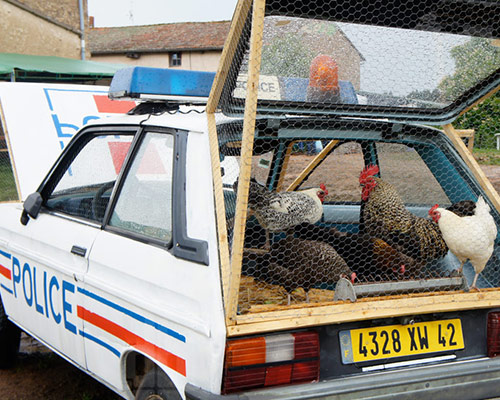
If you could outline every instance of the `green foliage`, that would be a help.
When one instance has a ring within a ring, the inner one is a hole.
[[[474,146],[478,148],[496,148],[496,139],[494,135],[500,132],[500,94],[498,91],[497,93],[479,105],[470,110],[455,121],[454,127],[460,129],[475,129],[475,139]]]
[[[472,38],[471,40],[452,49],[451,54],[455,61],[456,67],[454,74],[443,79],[439,86],[444,98],[449,101],[453,101],[469,89],[491,74],[500,67],[500,49],[491,45],[490,40],[481,38]],[[458,118],[454,124],[457,129],[475,129],[475,148],[496,148],[496,142],[495,134],[500,132],[500,93],[496,94]]]
[[[313,56],[306,46],[302,42],[299,36],[289,33],[282,36],[277,37],[270,43],[263,46],[262,53],[261,73],[265,75],[309,78],[309,69]]]
[[[455,46],[451,51],[451,55],[455,62],[455,73],[443,79],[439,86],[445,100],[453,101],[462,94],[488,76],[500,67],[500,49],[492,45],[489,39],[481,38],[472,38],[471,40],[461,45]]]
[[[7,157],[3,157],[2,153],[0,153],[0,201],[17,200],[18,196],[13,173],[10,163],[9,159]]]
[[[500,167],[500,152],[495,149],[478,149],[474,148],[473,155],[477,162],[482,165],[499,165]]]
[[[415,90],[411,92],[407,95],[407,98],[412,99],[414,99],[426,101],[439,101],[441,94],[440,90],[438,89],[431,90],[427,89],[421,91]]]

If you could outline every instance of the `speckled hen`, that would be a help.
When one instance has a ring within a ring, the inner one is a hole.
[[[278,192],[270,191],[252,179],[249,188],[248,205],[255,215],[259,223],[266,231],[266,239],[269,232],[280,232],[285,231],[299,224],[306,222],[313,224],[321,219],[323,212],[323,208],[322,204],[328,192],[324,184],[317,188],[312,188],[304,190],[292,192]],[[266,246],[269,247],[269,241],[266,240]],[[235,184],[235,191],[237,186],[237,181]]]
[[[269,253],[255,254],[251,256],[257,264],[255,276],[260,279],[283,286],[288,293],[288,304],[290,304],[290,293],[298,287],[302,287],[306,293],[306,301],[309,302],[308,292],[313,286],[323,283],[334,284],[341,278],[346,278],[354,282],[356,277],[342,257],[337,253],[333,247],[323,242],[288,237],[273,244]]]

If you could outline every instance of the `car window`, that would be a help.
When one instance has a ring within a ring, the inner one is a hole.
[[[108,225],[130,232],[169,243],[172,237],[172,186],[173,152],[174,140],[172,135],[163,133],[147,132],[126,176]]]
[[[400,194],[405,204],[425,204],[425,205],[438,203],[442,205],[450,205],[451,203],[440,184],[437,180],[421,157],[418,151],[411,147],[403,144],[387,143],[380,142],[376,144],[381,177],[386,181],[392,184]],[[441,179],[446,185],[446,179]]]
[[[381,177],[395,187],[401,195],[404,203],[414,205],[436,203],[447,205],[451,204],[448,197],[438,181],[426,164],[417,150],[410,146],[403,144],[377,142],[376,151]],[[364,166],[363,152],[360,144],[356,142],[345,142],[335,147],[333,151],[324,158],[299,185],[296,190],[306,189],[312,187],[318,187],[321,183],[325,184],[328,192],[325,202],[355,203],[360,201],[361,191],[358,177]],[[284,191],[306,169],[328,142],[318,141],[294,142],[290,158],[286,168],[282,187]]]
[[[324,183],[329,193],[324,201],[328,202],[359,202],[361,193],[358,179],[359,173],[364,166],[363,156],[360,144],[355,142],[348,142],[339,145],[329,154],[325,158],[295,190],[301,190],[313,187],[318,187]],[[283,184],[283,189],[288,188],[299,175],[306,169],[319,153],[330,141],[313,141],[295,142],[288,162]]]
[[[103,218],[114,184],[121,168],[133,138],[133,135],[120,135],[112,134],[95,136],[78,152],[64,173],[46,200],[46,207],[50,210],[95,221],[101,222]]]

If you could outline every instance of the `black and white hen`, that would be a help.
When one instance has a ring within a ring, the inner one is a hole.
[[[253,212],[259,223],[266,231],[266,247],[268,247],[268,232],[282,232],[302,223],[307,222],[313,224],[317,222],[321,219],[323,212],[323,208],[322,204],[328,192],[324,184],[321,184],[319,188],[312,188],[304,190],[291,192],[278,192],[270,191],[253,179],[251,179],[249,189],[248,206]],[[235,182],[234,189],[236,191],[238,181]]]

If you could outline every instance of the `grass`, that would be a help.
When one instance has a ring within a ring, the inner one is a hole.
[[[12,169],[10,165],[10,161],[6,158],[2,157],[0,160],[0,202],[12,200],[17,200],[18,196],[13,173]]]
[[[473,154],[474,157],[479,164],[486,165],[500,165],[500,151],[495,149],[474,149]]]

